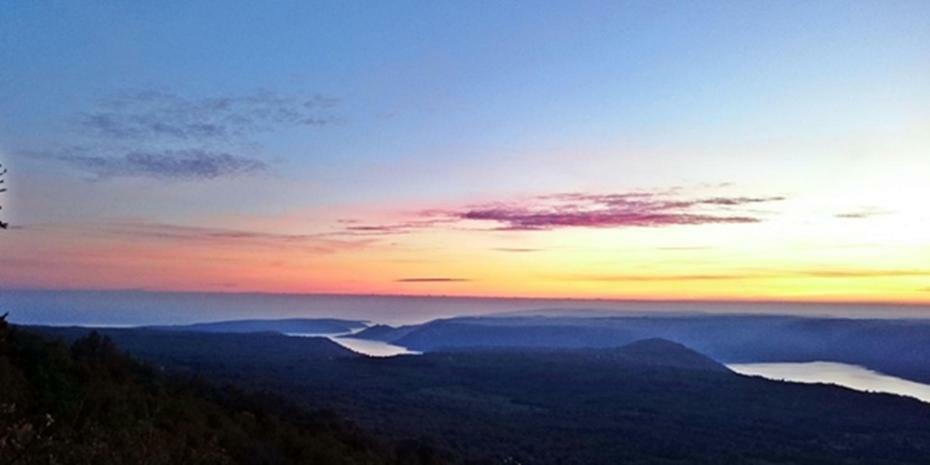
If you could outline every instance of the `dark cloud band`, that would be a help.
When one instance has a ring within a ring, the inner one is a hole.
[[[201,150],[168,150],[159,152],[136,151],[120,156],[100,156],[84,154],[68,154],[57,156],[58,159],[74,167],[92,174],[98,178],[129,177],[146,177],[166,179],[195,180],[204,180],[228,176],[253,174],[264,171],[269,167],[263,162],[256,159],[226,153]]]
[[[321,96],[305,97],[282,95],[268,91],[236,96],[223,96],[193,99],[168,92],[147,90],[149,91],[125,92],[104,101],[96,109],[79,115],[78,122],[81,128],[101,139],[113,139],[122,141],[169,140],[188,142],[240,138],[263,132],[270,132],[283,127],[322,126],[332,122],[333,118],[328,111],[339,102],[335,99]]]
[[[521,203],[480,205],[455,213],[460,219],[492,222],[497,224],[497,229],[513,231],[544,230],[571,227],[604,228],[635,227],[655,227],[681,225],[758,223],[763,220],[760,216],[735,210],[746,205],[782,201],[784,197],[720,197],[689,199],[672,198],[665,195],[636,192],[623,194],[592,194],[576,193],[540,196]]]

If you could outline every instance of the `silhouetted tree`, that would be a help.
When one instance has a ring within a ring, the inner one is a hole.
[[[4,193],[7,189],[3,186],[5,183],[4,175],[6,174],[7,170],[0,163],[0,193]],[[0,229],[8,229],[8,223],[4,222],[0,219]],[[2,210],[2,204],[0,204],[0,210]]]

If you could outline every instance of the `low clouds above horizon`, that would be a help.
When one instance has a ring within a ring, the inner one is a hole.
[[[336,122],[332,111],[339,103],[338,99],[317,95],[305,97],[262,91],[242,95],[189,98],[172,92],[145,90],[120,93],[103,100],[93,109],[75,116],[74,122],[80,134],[73,139],[66,149],[34,150],[25,152],[60,162],[101,179],[120,177],[138,177],[185,181],[208,180],[231,176],[250,175],[268,171],[270,165],[260,158],[261,146],[255,139],[260,134],[301,127],[316,128]]]
[[[780,196],[760,197],[707,197],[687,199],[659,194],[634,192],[636,193],[596,194],[575,193],[536,197],[525,203],[479,205],[457,214],[462,219],[496,222],[499,230],[523,231],[530,230],[544,230],[568,227],[608,228],[629,227],[659,227],[664,226],[732,223],[756,223],[762,221],[761,217],[750,212],[736,211],[736,207],[781,201],[785,198]]]
[[[607,194],[571,193],[540,195],[517,201],[485,203],[457,208],[422,210],[417,215],[417,219],[386,224],[358,224],[357,220],[345,221],[345,232],[354,234],[385,235],[410,233],[416,230],[441,226],[460,226],[464,222],[476,221],[492,224],[492,231],[543,231],[564,228],[610,228],[663,227],[689,225],[758,223],[765,220],[766,213],[748,207],[774,203],[786,200],[783,196],[686,196],[664,192],[628,192]]]
[[[809,268],[807,269],[764,269],[746,270],[734,273],[678,274],[621,274],[581,275],[559,276],[558,280],[601,282],[650,282],[673,281],[726,281],[768,279],[812,278],[829,279],[853,279],[898,278],[903,277],[914,278],[930,277],[930,269],[867,268],[853,269],[819,268]]]
[[[135,239],[157,240],[178,243],[223,245],[232,247],[290,249],[319,253],[326,253],[363,248],[373,244],[374,238],[346,238],[327,233],[288,233],[214,227],[172,224],[146,221],[115,221],[90,226],[86,233],[98,233]]]

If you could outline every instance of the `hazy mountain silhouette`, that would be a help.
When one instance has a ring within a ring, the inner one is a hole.
[[[423,352],[447,350],[468,350],[481,347],[593,348],[621,346],[635,340],[659,337],[679,342],[725,363],[772,362],[833,361],[856,364],[897,376],[930,383],[930,320],[815,318],[792,316],[729,315],[649,316],[509,316],[465,317],[431,321],[424,324],[395,328],[377,327],[364,330],[354,337],[376,339]]]
[[[365,321],[327,318],[310,319],[306,318],[293,318],[289,319],[251,319],[208,322],[180,325],[149,326],[148,329],[206,332],[241,333],[266,332],[318,334],[339,334],[361,329],[367,326]]]

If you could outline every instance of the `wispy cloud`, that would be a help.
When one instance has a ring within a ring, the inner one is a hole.
[[[822,269],[753,270],[735,272],[682,274],[669,273],[641,274],[625,274],[571,275],[558,277],[559,280],[578,281],[634,282],[693,281],[718,281],[741,280],[807,278],[840,279],[855,279],[909,277],[930,277],[930,269],[839,269],[826,268]]]
[[[769,203],[784,200],[781,196],[761,197],[731,197],[685,198],[664,194],[635,192],[615,194],[593,194],[575,193],[539,196],[524,202],[479,205],[454,213],[461,219],[496,223],[496,229],[513,231],[546,230],[573,227],[599,228],[654,227],[683,225],[756,223],[763,220],[757,213],[741,211],[736,208],[754,204]]]
[[[416,277],[412,278],[404,278],[396,279],[395,282],[404,283],[444,283],[467,282],[471,281],[470,279],[449,277]]]
[[[335,118],[328,113],[338,103],[337,99],[321,96],[301,97],[264,91],[243,95],[190,98],[169,92],[148,90],[121,93],[102,101],[97,109],[78,115],[78,125],[100,138],[135,141],[172,139],[186,142],[247,137],[257,133],[274,131],[282,127],[321,126],[332,123]]]
[[[666,246],[662,247],[657,247],[657,250],[666,251],[693,251],[712,250],[714,247],[706,246]]]
[[[739,280],[779,277],[786,276],[782,274],[750,274],[728,273],[714,274],[618,274],[596,275],[576,275],[561,277],[557,278],[560,280],[577,281],[606,282],[653,282],[676,281],[706,281]]]
[[[186,180],[211,179],[228,176],[252,174],[268,170],[268,165],[261,160],[220,152],[213,152],[195,149],[167,150],[158,152],[136,151],[120,156],[103,156],[77,152],[56,155],[56,158],[76,168],[89,173],[100,179],[116,177],[145,177]]]
[[[338,222],[343,225],[343,233],[348,235],[363,236],[376,236],[404,234],[416,231],[456,222],[458,219],[451,217],[440,217],[432,214],[428,215],[424,213],[422,216],[432,216],[427,218],[382,224],[364,224],[359,220],[339,220]]]
[[[675,190],[667,191],[616,193],[610,194],[570,193],[541,195],[514,201],[496,202],[457,207],[422,210],[415,214],[415,219],[382,224],[367,224],[355,219],[338,220],[345,233],[360,235],[387,235],[404,234],[430,228],[443,227],[462,229],[475,229],[475,223],[491,223],[491,229],[501,231],[536,231],[566,228],[612,228],[659,227],[685,225],[758,223],[764,220],[765,213],[748,207],[782,201],[786,197],[778,196],[713,196],[687,197]],[[530,248],[499,248],[498,251],[521,252],[536,251]]]
[[[833,216],[837,218],[848,219],[864,219],[876,216],[886,215],[892,213],[890,210],[888,210],[877,208],[864,208],[864,209],[853,211],[839,213]]]
[[[515,253],[529,253],[541,251],[544,249],[534,248],[530,248],[508,247],[499,247],[491,250],[502,252]]]
[[[99,101],[95,107],[74,117],[77,128],[67,149],[30,150],[25,153],[61,162],[100,179],[123,177],[143,177],[167,180],[198,181],[265,172],[271,168],[262,159],[259,135],[291,128],[314,128],[329,125],[338,119],[332,114],[339,101],[331,97],[286,95],[268,91],[261,91],[245,94],[193,98],[166,91],[142,90],[121,93]]]
[[[94,230],[107,234],[138,240],[144,239],[166,241],[176,243],[188,243],[215,246],[274,248],[288,248],[320,253],[329,253],[366,247],[374,243],[377,239],[367,238],[349,238],[337,237],[327,233],[292,234],[262,231],[192,226],[140,221],[122,221],[93,226]]]
[[[802,270],[797,273],[812,277],[829,278],[870,278],[893,277],[917,277],[930,276],[930,269],[823,269],[819,270]]]

